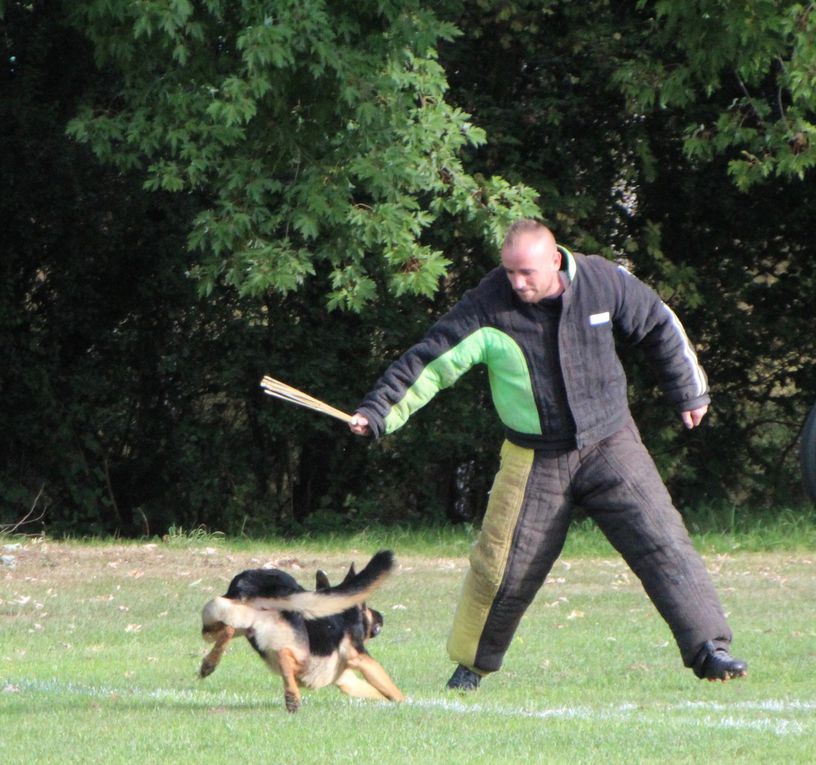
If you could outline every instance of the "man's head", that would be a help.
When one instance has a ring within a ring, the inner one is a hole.
[[[561,255],[552,232],[540,222],[529,219],[520,219],[513,223],[507,233],[502,247],[501,262],[513,289],[521,301],[528,303],[535,303],[545,298],[558,296],[564,290],[559,274],[561,263]]]

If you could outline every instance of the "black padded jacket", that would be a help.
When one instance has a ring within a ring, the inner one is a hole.
[[[560,245],[565,282],[557,328],[557,349],[543,329],[544,317],[539,307],[518,300],[502,267],[496,268],[433,325],[424,338],[389,366],[357,409],[367,418],[375,438],[395,431],[440,390],[449,386],[476,363],[487,365],[493,403],[511,441],[535,449],[563,443],[565,434],[578,449],[596,443],[621,428],[630,419],[626,378],[616,350],[613,328],[624,340],[642,349],[657,369],[662,390],[679,411],[692,410],[709,403],[707,378],[678,318],[651,288],[614,263],[602,257],[574,254]],[[558,397],[565,398],[571,417],[566,433],[564,417],[559,415]]]

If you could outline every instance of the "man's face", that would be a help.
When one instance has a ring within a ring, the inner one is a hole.
[[[535,303],[545,298],[557,296],[564,290],[559,275],[561,263],[561,255],[552,236],[531,232],[520,235],[509,248],[502,249],[501,263],[513,289],[521,301],[528,303]]]

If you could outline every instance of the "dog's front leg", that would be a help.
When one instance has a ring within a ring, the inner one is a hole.
[[[343,693],[352,697],[379,700],[388,700],[383,694],[365,680],[361,678],[351,669],[346,669],[338,678],[335,683]]]
[[[298,662],[289,648],[283,648],[278,652],[277,656],[281,674],[283,676],[285,704],[287,711],[293,713],[297,711],[301,704],[301,697],[296,678],[296,673],[298,666]]]
[[[361,652],[349,660],[349,667],[359,670],[367,681],[386,698],[393,701],[404,701],[405,697],[381,665],[367,653]]]
[[[224,625],[222,629],[217,633],[215,640],[215,644],[208,654],[203,658],[199,673],[200,677],[204,678],[208,676],[215,670],[227,648],[228,645],[235,635],[235,629],[228,625]]]

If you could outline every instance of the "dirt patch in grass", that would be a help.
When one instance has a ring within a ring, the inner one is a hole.
[[[19,583],[70,586],[100,578],[117,580],[152,579],[190,584],[191,580],[204,579],[217,590],[223,585],[225,589],[232,576],[247,568],[279,568],[291,574],[309,589],[319,568],[326,571],[331,581],[339,581],[353,561],[359,570],[375,551],[353,549],[346,552],[329,554],[265,547],[237,551],[224,544],[181,546],[161,542],[97,544],[29,540],[23,543],[5,543],[4,563],[0,570],[0,600]],[[460,558],[429,558],[399,556],[401,574],[417,570],[464,570],[467,561]]]
[[[153,580],[220,594],[235,574],[247,568],[274,567],[290,572],[304,587],[313,588],[315,571],[325,570],[332,582],[340,581],[352,560],[360,569],[375,550],[350,549],[342,552],[324,553],[289,547],[277,549],[267,544],[237,550],[227,542],[186,546],[161,542],[137,543],[81,543],[27,540],[22,542],[2,543],[3,563],[0,567],[0,604],[13,598],[20,588],[43,590],[49,587],[70,588],[104,581],[112,584],[148,580]],[[816,578],[816,556],[809,554],[739,553],[732,555],[705,556],[706,564],[721,592],[748,589],[761,590],[812,585]],[[611,591],[621,588],[639,588],[640,584],[618,556],[601,559],[563,559],[556,562],[547,583],[551,586],[567,583],[578,584],[592,591]],[[458,581],[468,566],[466,557],[443,557],[403,556],[397,551],[399,568],[396,574],[404,583],[412,575],[444,571],[451,572]]]

